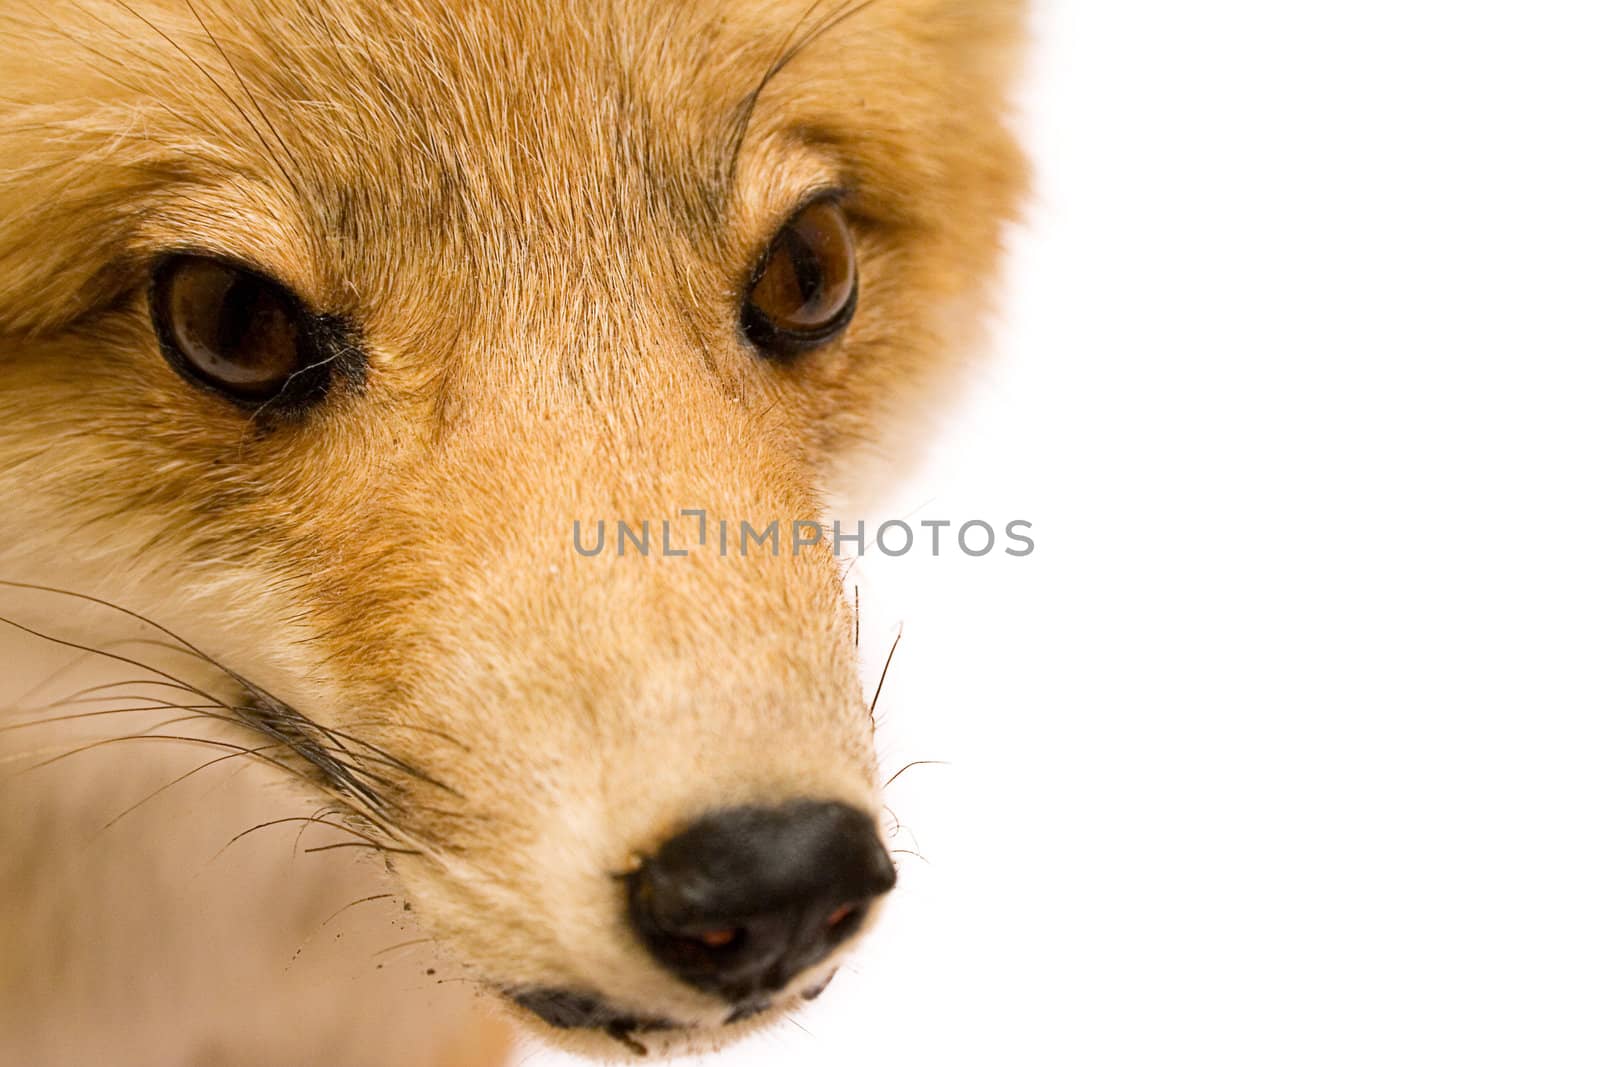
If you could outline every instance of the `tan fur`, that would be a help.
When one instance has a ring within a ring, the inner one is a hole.
[[[158,619],[317,721],[382,747],[449,787],[397,782],[395,835],[421,853],[391,856],[406,915],[476,982],[597,986],[637,1010],[711,1024],[725,1009],[656,968],[624,929],[615,873],[700,812],[731,804],[816,796],[878,808],[876,764],[839,568],[825,545],[792,557],[582,558],[572,549],[573,520],[660,520],[692,507],[735,522],[814,518],[845,466],[884,424],[960,361],[1021,171],[1003,124],[1003,90],[1020,19],[1004,0],[879,0],[840,20],[761,92],[736,158],[730,151],[740,108],[786,40],[849,6],[796,0],[611,0],[607,3],[229,0],[34,3],[0,6],[0,576],[90,592]],[[284,965],[303,924],[252,937],[242,927],[301,891],[332,909],[383,882],[381,867],[334,852],[284,868],[286,845],[251,844],[234,892],[158,874],[165,864],[199,864],[244,825],[320,804],[240,779],[202,812],[138,812],[100,860],[65,859],[63,840],[200,757],[115,744],[27,785],[0,825],[15,876],[0,885],[0,957],[71,955],[71,967],[0,969],[0,1027],[31,1017],[26,1063],[84,1062],[61,1049],[92,1046],[107,990],[82,975],[116,973],[179,1050],[195,1014],[165,1000],[216,965],[189,939],[163,935],[175,891],[220,920],[214,952],[281,1012],[249,1011],[231,996],[208,1008],[217,1043],[193,1062],[248,1063],[320,994],[333,1016],[275,1062],[356,1062],[330,1040],[436,1060],[479,1007],[431,982],[421,992]],[[143,298],[151,259],[179,247],[255,263],[318,307],[358,321],[373,362],[367,385],[289,426],[251,417],[183,382],[159,356]],[[744,281],[773,230],[808,192],[844,186],[860,253],[862,305],[844,341],[786,368],[759,360],[737,335]],[[0,596],[45,628],[102,643],[116,617],[57,596]],[[75,914],[152,922],[149,938],[73,939]],[[386,1017],[432,1033],[427,1042],[383,1030]],[[13,668],[1,710],[38,672]],[[63,921],[25,919],[47,897]],[[186,677],[228,684],[180,657]],[[120,1062],[176,1062],[139,1049]]]

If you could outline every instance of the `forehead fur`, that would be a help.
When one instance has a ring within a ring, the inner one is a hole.
[[[852,5],[793,0],[726,4],[689,0],[614,0],[609,4],[400,1],[377,4],[305,4],[282,0],[117,3],[87,0],[41,16],[14,10],[1,50],[10,76],[8,118],[0,139],[27,144],[28,164],[0,175],[0,205],[34,214],[33,224],[0,231],[0,277],[25,276],[40,300],[0,307],[0,326],[41,328],[93,302],[131,258],[191,239],[197,215],[208,220],[206,235],[331,304],[387,306],[426,247],[430,292],[476,308],[491,282],[500,307],[524,293],[550,293],[552,273],[593,273],[637,254],[643,232],[661,264],[679,263],[683,248],[736,253],[729,234],[745,196],[780,184],[798,143],[821,161],[812,180],[858,185],[870,195],[859,207],[884,223],[941,232],[941,215],[969,206],[975,187],[1011,185],[1016,160],[994,123],[995,70],[1015,29],[1014,5],[983,0],[888,0]]]
[[[1017,22],[1016,5],[988,0],[889,0],[852,4],[798,0],[614,0],[609,4],[419,0],[326,4],[278,0],[86,0],[52,9],[11,6],[0,51],[11,80],[0,110],[0,334],[0,412],[12,428],[13,476],[62,524],[107,518],[106,544],[125,544],[137,523],[170,554],[263,566],[338,617],[324,628],[354,657],[389,640],[418,577],[392,565],[397,556],[444,572],[507,529],[559,530],[558,517],[659,514],[705,502],[799,518],[816,512],[818,457],[834,442],[862,434],[898,395],[952,358],[949,323],[970,315],[1016,189],[1016,153],[1001,124],[1002,69]],[[140,299],[153,259],[175,249],[198,249],[251,263],[360,329],[375,367],[361,407],[276,438],[165,372]],[[790,373],[755,360],[736,338],[738,301],[753,260],[797,201],[820,186],[847,192],[867,295],[844,342]],[[74,440],[76,452],[34,451],[27,441]]]
[[[958,357],[1020,184],[1001,100],[1020,6],[1007,0],[337,0],[88,0],[0,3],[0,473],[0,568],[102,593],[180,623],[223,662],[329,726],[378,743],[452,788],[394,785],[394,818],[429,854],[394,861],[419,916],[493,982],[599,989],[644,1013],[716,1021],[726,1009],[654,968],[617,907],[616,871],[688,820],[721,806],[813,796],[877,810],[877,767],[838,560],[825,543],[784,555],[580,558],[571,541],[573,520],[659,521],[692,507],[731,522],[817,519],[833,460]],[[192,386],[164,364],[144,296],[153,264],[176,250],[228,257],[273,276],[315,310],[349,320],[366,360],[362,379],[298,418],[275,423]],[[792,365],[765,359],[741,337],[739,311],[756,261],[795,208],[821,189],[836,192],[852,229],[862,298],[845,333]]]

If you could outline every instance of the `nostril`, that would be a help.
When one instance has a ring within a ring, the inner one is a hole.
[[[702,944],[709,948],[716,949],[732,947],[740,938],[742,932],[735,927],[717,929],[700,934],[696,939]]]
[[[746,933],[742,928],[727,927],[696,934],[678,935],[662,929],[659,955],[669,956],[676,965],[693,969],[714,969],[719,959],[730,958],[741,950],[746,940]]]
[[[652,955],[685,982],[736,1001],[780,989],[799,972],[819,962],[861,927],[871,902],[894,885],[894,871],[868,814],[839,803],[800,801],[773,808],[734,808],[707,815],[668,841],[628,876],[628,913],[633,926]]]
[[[865,909],[859,902],[842,905],[829,914],[825,921],[826,935],[832,944],[839,944],[855,934],[861,926],[865,917]]]

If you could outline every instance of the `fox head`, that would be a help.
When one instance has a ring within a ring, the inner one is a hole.
[[[274,745],[274,759],[331,796],[384,853],[419,922],[482,983],[558,1029],[601,1031],[636,1046],[657,1032],[720,1029],[819,989],[895,879],[878,830],[878,774],[838,560],[827,543],[792,538],[856,457],[958,361],[980,308],[1022,167],[1002,120],[1020,5],[1002,0],[612,0],[597,4],[479,0],[88,0],[0,11],[0,469],[0,574],[90,591],[177,628],[220,666],[240,723]],[[655,545],[618,544],[619,526],[654,529]],[[778,550],[736,536],[778,522]]]

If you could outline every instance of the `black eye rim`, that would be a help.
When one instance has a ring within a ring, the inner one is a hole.
[[[343,316],[316,313],[296,291],[253,263],[208,249],[176,248],[163,253],[150,264],[146,306],[163,359],[182,379],[199,390],[222,399],[254,417],[294,418],[305,414],[330,394],[337,380],[358,389],[365,384],[367,363],[357,329]],[[177,268],[190,261],[202,261],[244,275],[279,292],[296,323],[297,367],[276,390],[253,393],[234,389],[201,372],[181,349],[163,308],[162,293]]]
[[[852,321],[858,305],[860,290],[859,264],[853,273],[851,292],[839,312],[827,322],[809,330],[798,331],[779,328],[753,304],[752,296],[778,246],[779,238],[805,213],[821,204],[832,203],[844,212],[849,190],[831,187],[806,197],[773,232],[746,278],[740,313],[740,326],[743,337],[764,356],[776,362],[789,363],[808,352],[827,346],[841,336]]]

